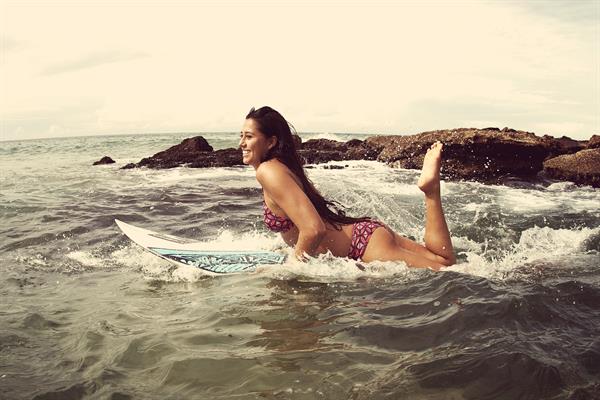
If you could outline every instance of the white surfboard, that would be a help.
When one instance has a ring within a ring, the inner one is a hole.
[[[115,219],[117,225],[127,237],[146,250],[178,266],[190,266],[198,268],[204,272],[211,275],[232,273],[251,272],[255,270],[258,265],[273,264],[282,264],[286,258],[285,254],[268,251],[223,251],[203,250],[204,243],[174,236],[162,234],[128,224],[122,221]]]

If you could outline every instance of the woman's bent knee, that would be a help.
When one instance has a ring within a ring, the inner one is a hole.
[[[455,264],[456,264],[456,258],[454,254],[452,256],[447,258],[445,257],[440,256],[440,263],[447,267],[451,266]]]

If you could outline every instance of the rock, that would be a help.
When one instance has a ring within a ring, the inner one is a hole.
[[[100,159],[100,160],[93,163],[94,167],[95,165],[99,165],[112,164],[116,162],[109,156],[105,156]]]
[[[188,166],[194,168],[217,167],[228,167],[240,165],[243,165],[242,156],[240,149],[228,148],[215,151],[211,153],[204,154]]]
[[[155,154],[152,157],[144,158],[136,165],[139,167],[145,166],[151,168],[171,168],[180,166],[186,164],[197,162],[199,157],[205,156],[214,150],[202,136],[197,136],[190,138],[184,139],[180,144],[173,146],[166,150]]]
[[[567,154],[555,157],[545,161],[543,164],[544,168],[544,173],[549,177],[561,180],[566,180],[581,184],[590,185],[594,187],[600,187],[600,148],[593,148],[580,151],[574,154]]]
[[[309,165],[333,161],[360,160],[377,160],[395,167],[414,169],[421,169],[424,155],[431,144],[438,140],[444,143],[443,173],[446,179],[472,179],[486,182],[497,181],[502,178],[536,179],[537,174],[543,170],[547,176],[559,179],[566,179],[581,183],[597,185],[597,170],[593,167],[599,164],[596,151],[600,146],[600,137],[594,135],[587,143],[564,137],[556,139],[550,136],[537,137],[534,133],[507,128],[502,129],[492,127],[484,129],[465,128],[433,131],[406,136],[374,136],[363,141],[356,139],[345,142],[326,139],[313,139],[303,143],[297,135],[295,140],[300,155]],[[145,166],[152,168],[170,168],[185,165],[195,168],[243,166],[240,149],[230,148],[215,151],[202,136],[197,136],[183,141],[179,144],[142,160],[137,164],[127,164],[123,169]]]
[[[151,157],[143,158],[138,164],[128,164],[122,168],[126,169],[145,166],[158,169],[178,167],[184,165],[194,168],[217,167],[223,167],[243,165],[241,150],[232,148],[213,151],[213,149],[202,136],[192,138],[186,139],[181,143],[161,152],[157,153]],[[377,158],[378,152],[363,141],[355,139],[346,143],[325,139],[315,139],[302,143],[300,136],[294,135],[294,141],[300,155],[310,164],[323,163],[331,161],[354,160],[373,160]]]
[[[595,148],[600,148],[600,135],[593,135],[587,143],[586,148],[590,149]]]
[[[443,172],[446,177],[490,181],[507,176],[530,178],[542,170],[544,160],[550,156],[580,149],[583,144],[567,138],[561,141],[538,137],[534,133],[505,128],[501,130],[497,128],[486,129],[460,128],[460,129],[432,131],[408,136],[381,136],[368,138],[365,144],[379,151],[378,160],[396,167],[411,169],[421,169],[424,155],[431,144],[438,140],[444,144]]]
[[[331,161],[356,160],[376,160],[378,153],[376,150],[363,141],[356,139],[351,140],[347,142],[343,142],[327,139],[311,139],[301,145],[299,153],[305,160],[309,164],[314,164],[323,163]]]
[[[128,164],[121,169],[127,169],[146,166],[146,167],[159,169],[172,168],[187,165],[194,168],[217,167],[225,167],[239,165],[243,165],[241,151],[233,148],[219,150],[215,151],[201,135],[183,140],[180,144],[173,146],[166,150],[155,154],[152,157],[144,158],[137,164]]]
[[[548,135],[541,136],[546,143],[550,151],[549,157],[552,157],[563,154],[570,154],[575,153],[586,148],[587,141],[580,141],[574,140],[568,137],[564,136],[558,139]]]

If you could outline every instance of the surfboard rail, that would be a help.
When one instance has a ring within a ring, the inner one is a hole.
[[[214,275],[248,272],[254,272],[259,265],[282,264],[286,258],[285,254],[271,251],[261,250],[254,251],[234,250],[229,251],[204,249],[205,243],[175,236],[163,234],[129,224],[115,218],[115,222],[122,232],[132,241],[147,251],[176,265],[199,268],[202,272]]]

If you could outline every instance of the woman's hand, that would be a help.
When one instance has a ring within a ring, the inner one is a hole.
[[[318,248],[325,235],[325,228],[324,225],[322,230],[318,229],[318,228],[310,230],[299,230],[298,240],[295,247],[295,254],[297,259],[301,261],[307,261],[306,255],[310,256],[314,256],[318,254]]]

